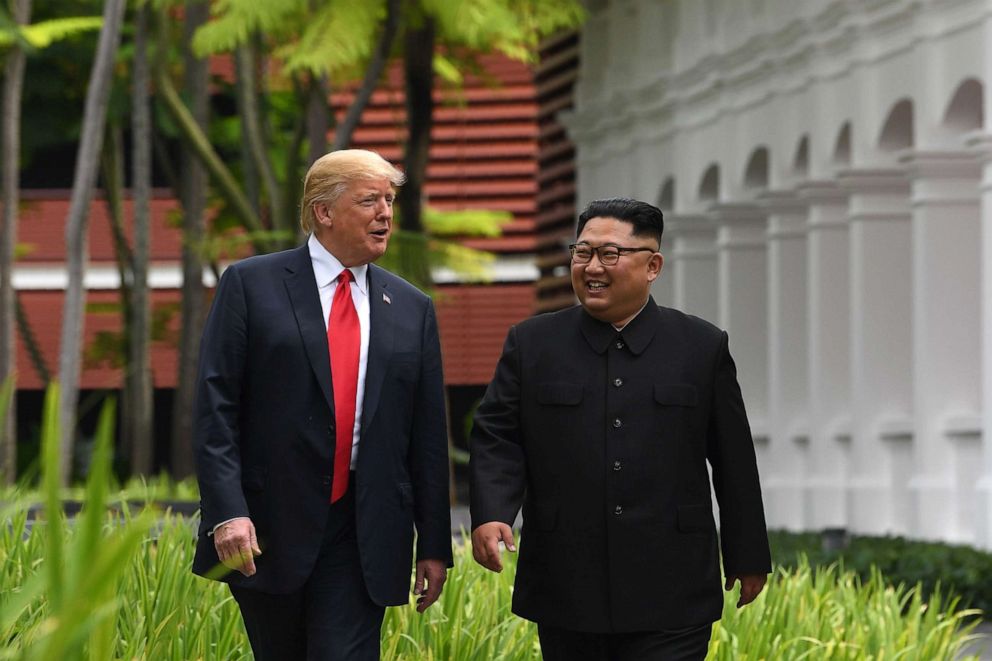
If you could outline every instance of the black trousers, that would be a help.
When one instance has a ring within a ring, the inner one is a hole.
[[[231,586],[231,591],[240,608],[254,655],[257,661],[379,661],[380,633],[385,608],[373,603],[368,594],[359,560],[355,528],[354,490],[350,487],[345,496],[331,506],[321,550],[313,572],[301,590],[287,594],[271,594]]]
[[[712,624],[678,630],[628,633],[611,633],[603,634],[579,632],[538,624],[538,630],[543,659],[547,661],[703,661],[706,656],[711,635]]]

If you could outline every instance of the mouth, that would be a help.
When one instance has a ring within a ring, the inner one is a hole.
[[[593,293],[601,292],[608,288],[608,283],[601,281],[595,280],[591,280],[586,282],[586,286],[587,290]]]
[[[388,226],[380,229],[376,230],[370,232],[371,235],[380,238],[385,238],[389,235],[389,230]]]

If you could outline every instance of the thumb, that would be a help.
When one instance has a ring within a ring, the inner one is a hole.
[[[250,543],[253,555],[256,556],[260,556],[262,552],[258,544],[254,525],[252,523],[249,530],[250,538]]]
[[[729,591],[733,590],[736,579],[736,576],[727,576],[725,584],[725,591]]]
[[[515,552],[517,548],[515,547],[512,529],[510,526],[503,524],[500,529],[500,536],[508,551]]]
[[[425,572],[424,567],[418,565],[416,569],[416,578],[414,587],[413,591],[415,595],[420,595],[424,592],[425,576]]]

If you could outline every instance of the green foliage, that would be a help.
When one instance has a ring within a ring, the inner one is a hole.
[[[738,611],[735,606],[735,598],[725,599],[723,617],[715,626],[707,660],[745,661],[755,659],[790,661],[796,659],[860,660],[895,658],[918,661],[958,658],[964,646],[972,639],[969,635],[977,624],[977,611],[959,610],[955,599],[947,600],[938,592],[931,593],[928,603],[924,602],[919,584],[909,589],[904,584],[893,588],[877,569],[864,581],[851,571],[845,571],[834,565],[813,569],[803,555],[794,568],[778,568],[765,591],[750,605]]]
[[[4,21],[4,25],[0,26],[0,48],[9,48],[19,41],[35,49],[43,49],[55,42],[75,36],[82,32],[99,30],[102,25],[102,19],[99,15],[89,17],[80,17],[60,18],[41,21],[30,25],[16,27],[8,20]]]
[[[924,597],[935,592],[940,584],[960,597],[963,605],[992,613],[992,554],[969,547],[910,540],[899,537],[852,536],[846,548],[837,550],[824,550],[820,534],[773,531],[769,534],[773,559],[778,566],[796,567],[800,556],[808,557],[810,564],[818,567],[840,562],[844,568],[854,572],[864,580],[869,580],[875,567],[893,584],[921,584]]]

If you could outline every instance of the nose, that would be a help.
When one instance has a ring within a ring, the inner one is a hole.
[[[598,273],[605,270],[605,267],[600,260],[598,252],[594,252],[594,253],[589,262],[585,266],[585,271],[593,270]]]
[[[382,217],[391,218],[393,209],[391,203],[384,198],[380,198],[377,203],[377,207],[376,211],[378,216]]]

